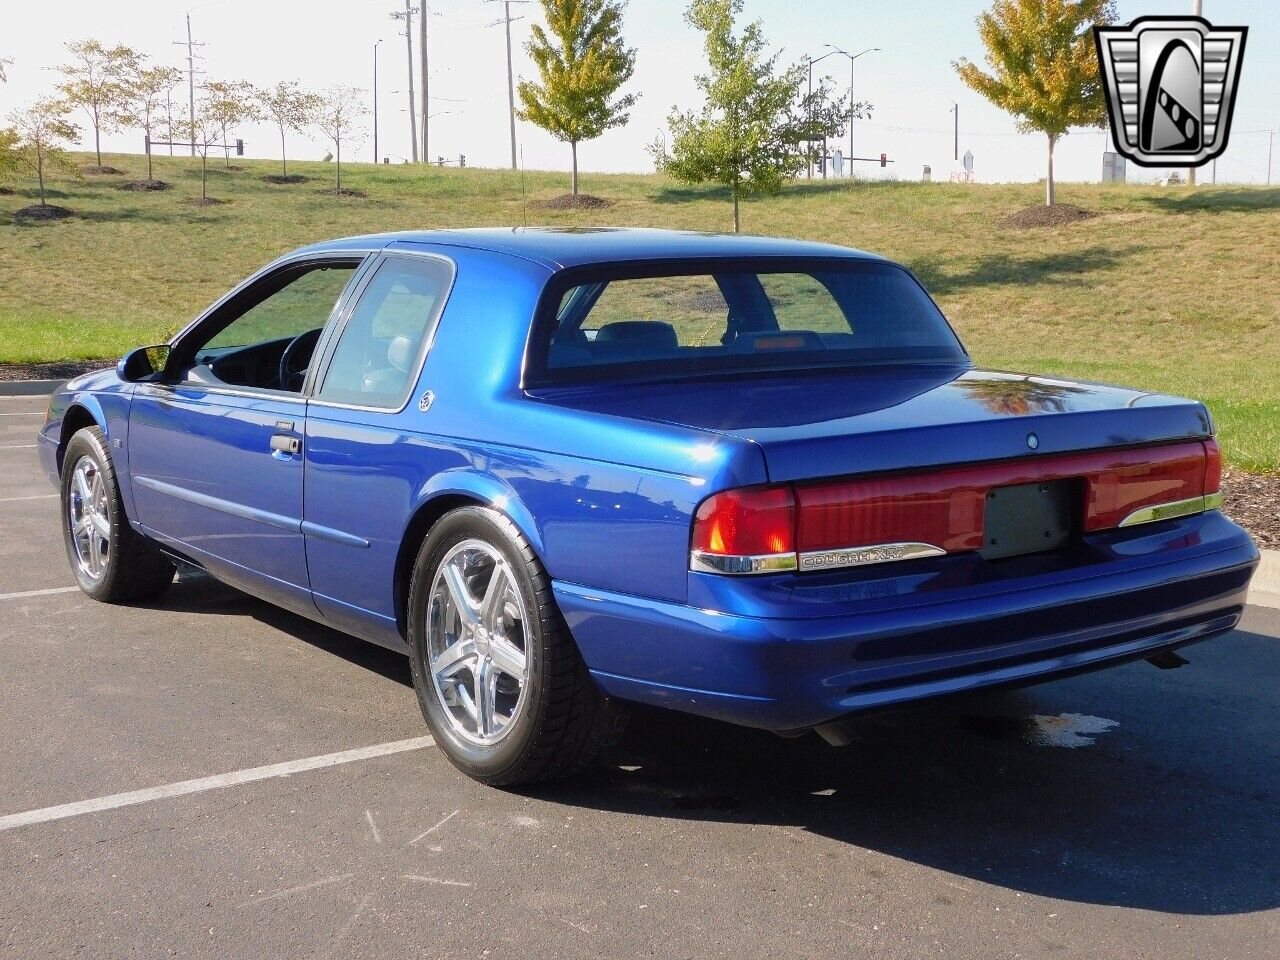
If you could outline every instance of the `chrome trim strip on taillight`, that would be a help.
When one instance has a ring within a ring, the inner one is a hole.
[[[1133,511],[1120,522],[1119,527],[1124,527],[1187,516],[1220,508],[1224,499],[1220,491],[1210,494],[1168,503],[1149,506]]]
[[[947,551],[933,544],[914,542],[904,542],[804,552],[799,554],[799,569],[803,571],[844,568],[945,555]]]
[[[797,555],[793,552],[757,555],[722,555],[693,550],[690,559],[690,570],[697,572],[737,575],[792,571],[797,570]]]

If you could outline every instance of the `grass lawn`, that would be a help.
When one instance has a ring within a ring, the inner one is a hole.
[[[744,206],[744,230],[823,240],[879,252],[910,265],[934,294],[981,365],[1116,382],[1202,398],[1214,412],[1229,462],[1247,469],[1280,473],[1280,189],[1061,186],[1060,199],[1104,214],[1074,225],[1024,231],[1003,230],[997,221],[1043,196],[1038,185],[858,184],[815,182],[792,185],[779,197]],[[72,208],[78,216],[56,223],[19,223],[12,213],[36,199],[26,183],[0,201],[0,363],[117,357],[130,346],[162,339],[245,275],[282,252],[311,241],[380,230],[497,224],[640,225],[706,230],[729,227],[728,197],[714,189],[687,189],[659,176],[584,176],[583,190],[618,201],[602,210],[524,210],[520,175],[505,171],[355,164],[344,166],[344,186],[366,191],[367,198],[325,196],[333,165],[298,162],[289,170],[316,178],[310,183],[277,187],[259,179],[279,164],[236,160],[239,169],[227,171],[211,158],[209,193],[227,204],[195,207],[183,201],[199,196],[199,164],[187,158],[158,157],[157,174],[175,189],[151,194],[120,191],[118,183],[145,175],[142,157],[113,155],[103,159],[128,175],[55,182],[50,201]],[[525,178],[531,202],[549,198],[564,190],[567,176],[534,172]]]

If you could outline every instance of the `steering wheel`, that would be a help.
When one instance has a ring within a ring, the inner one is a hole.
[[[323,328],[317,328],[305,332],[294,338],[284,350],[279,361],[278,374],[280,389],[293,392],[300,391],[305,380],[306,372]],[[295,366],[296,361],[301,360],[305,357],[305,361],[299,366]]]

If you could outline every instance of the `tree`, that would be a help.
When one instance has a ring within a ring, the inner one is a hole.
[[[13,128],[6,137],[12,147],[8,152],[16,161],[32,170],[38,178],[40,205],[47,206],[45,175],[51,165],[70,165],[65,159],[65,146],[79,136],[79,128],[67,119],[72,107],[64,101],[45,97],[24,110],[15,111],[8,116]]]
[[[221,118],[217,114],[215,103],[207,94],[196,105],[196,113],[189,127],[193,145],[201,160],[201,176],[202,184],[201,203],[211,203],[207,191],[207,163],[209,151],[218,143],[223,126]]]
[[[7,82],[7,68],[13,64],[12,59],[6,58],[0,58],[0,82]]]
[[[154,133],[160,122],[160,110],[167,105],[168,94],[182,78],[182,72],[174,67],[148,66],[141,56],[133,64],[124,81],[128,95],[121,112],[130,124],[143,130],[147,162],[147,182],[153,182],[152,143]]]
[[[622,86],[632,78],[637,52],[625,46],[620,32],[625,3],[618,0],[541,0],[547,27],[535,23],[531,29],[532,37],[525,48],[539,71],[540,82],[522,81],[518,89],[523,109],[518,114],[572,147],[572,194],[579,194],[578,143],[595,139],[609,129],[625,125],[638,96],[631,94],[614,99]]]
[[[93,127],[96,163],[101,168],[101,134],[119,128],[122,119],[121,111],[128,98],[126,77],[136,70],[141,55],[123,44],[108,48],[96,40],[88,40],[69,43],[65,46],[72,56],[72,62],[57,68],[66,78],[59,88],[69,106],[83,108],[89,116]]]
[[[367,113],[364,103],[363,91],[356,87],[336,86],[326,93],[315,115],[314,122],[334,145],[336,162],[336,192],[342,192],[341,175],[341,155],[343,142],[353,138],[357,121]]]
[[[1073,127],[1103,126],[1106,121],[1105,100],[1091,27],[1114,20],[1112,0],[995,0],[991,10],[980,15],[976,21],[991,72],[987,73],[965,58],[952,64],[967,85],[1017,118],[1020,130],[1046,133],[1048,140],[1046,205],[1054,204],[1054,151],[1057,141]]]
[[[302,133],[313,123],[324,102],[323,98],[316,94],[300,90],[298,84],[290,81],[278,83],[275,88],[258,90],[257,99],[263,116],[271,120],[277,125],[280,134],[282,161],[282,175],[287,177],[286,136],[288,132]]]
[[[810,96],[799,93],[805,66],[797,64],[779,71],[779,54],[768,56],[760,22],[751,22],[735,36],[735,20],[742,12],[743,0],[693,0],[685,15],[690,24],[704,33],[709,72],[695,79],[706,100],[700,112],[674,110],[667,121],[672,135],[670,154],[660,137],[650,148],[659,168],[685,183],[720,183],[732,191],[734,231],[740,231],[740,201],[744,197],[777,193],[786,179],[792,178],[809,163],[812,143],[826,136],[839,136],[845,120],[865,116],[870,105],[834,99],[831,89],[824,81]]]
[[[261,117],[256,92],[252,85],[245,81],[218,82],[214,81],[206,85],[206,115],[220,130],[224,151],[226,168],[230,169],[230,154],[229,133],[240,124],[257,120]]]

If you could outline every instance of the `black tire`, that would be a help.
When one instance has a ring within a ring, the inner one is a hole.
[[[413,569],[408,606],[412,677],[422,711],[438,745],[453,764],[470,777],[487,785],[508,787],[571,776],[593,762],[620,737],[627,717],[625,706],[603,694],[592,679],[554,601],[550,580],[535,554],[514,523],[497,511],[477,506],[459,509],[438,520],[421,546]],[[428,665],[427,625],[429,596],[438,570],[451,549],[466,540],[478,540],[496,549],[506,559],[528,615],[523,634],[526,651],[530,651],[524,704],[501,741],[491,745],[472,743],[456,732],[437,693]]]
[[[112,459],[103,432],[95,425],[78,430],[69,441],[63,455],[61,478],[61,510],[63,538],[72,570],[81,589],[93,599],[109,603],[123,603],[150,599],[164,592],[174,580],[175,566],[163,553],[133,530],[126,516]],[[77,465],[86,459],[91,460],[101,475],[109,531],[105,563],[99,576],[94,577],[82,566],[72,532],[71,490]]]

